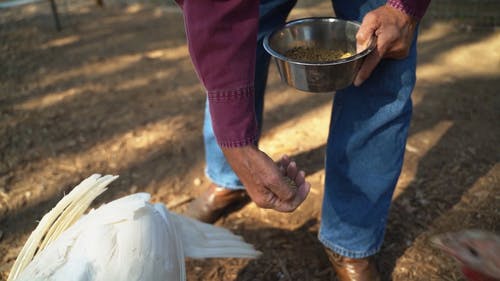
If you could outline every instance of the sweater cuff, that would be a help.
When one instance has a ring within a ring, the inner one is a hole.
[[[208,100],[214,134],[220,147],[239,147],[256,144],[258,137],[258,130],[254,106],[254,86],[245,86],[247,87],[229,90],[218,90],[208,91]]]
[[[386,4],[405,13],[406,14],[411,16],[418,20],[420,20],[424,15],[426,11],[429,4],[430,0],[388,0]]]

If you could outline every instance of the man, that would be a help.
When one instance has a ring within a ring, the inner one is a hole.
[[[410,96],[415,84],[417,22],[426,10],[430,0],[336,0],[334,4],[336,17],[363,22],[357,36],[358,44],[362,46],[373,37],[378,46],[366,59],[352,86],[337,92],[335,97],[326,152],[325,191],[319,237],[340,280],[381,280],[372,257],[382,245],[387,215],[393,191],[400,173],[412,108]],[[277,165],[256,146],[261,127],[263,100],[269,57],[262,48],[262,39],[268,33],[284,23],[295,2],[287,0],[249,1],[245,0],[221,1],[205,1],[185,0],[179,3],[183,10],[190,53],[197,72],[207,91],[207,102],[204,129],[207,165],[206,173],[213,183],[200,197],[190,204],[187,214],[206,222],[215,222],[226,208],[242,200],[246,192],[258,206],[288,212],[295,210],[306,197],[310,187],[295,162],[284,156]],[[284,177],[292,179],[295,184],[290,184]]]

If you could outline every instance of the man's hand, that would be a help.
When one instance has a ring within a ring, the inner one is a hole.
[[[382,58],[387,58],[400,59],[404,58],[409,54],[409,50],[413,39],[416,26],[416,20],[412,17],[388,5],[384,5],[366,14],[356,37],[358,46],[367,46],[369,41],[373,38],[376,40],[376,48],[366,58],[354,81],[355,86],[361,85],[370,75]]]
[[[310,190],[310,183],[305,181],[305,175],[304,171],[299,170],[295,162],[290,160],[287,156],[283,156],[278,165],[263,152],[254,146],[246,146],[235,148],[221,148],[227,160],[246,188],[248,194],[251,198],[259,207],[273,209],[282,212],[292,212],[305,200]]]

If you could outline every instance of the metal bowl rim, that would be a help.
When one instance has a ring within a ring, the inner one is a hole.
[[[270,46],[269,39],[271,37],[285,28],[305,22],[324,21],[330,22],[341,21],[351,23],[360,26],[361,23],[356,21],[346,20],[335,17],[310,17],[293,20],[288,22],[284,25],[277,29],[267,34],[264,39],[263,45],[265,50],[269,53],[274,57],[283,61],[298,65],[315,66],[325,66],[336,65],[354,61],[369,54],[375,47],[375,43],[373,39],[370,41],[369,45],[366,49],[359,53],[354,55],[347,58],[337,60],[330,62],[312,63],[293,60],[281,54],[276,51]]]

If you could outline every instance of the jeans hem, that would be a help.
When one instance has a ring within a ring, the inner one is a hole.
[[[345,257],[357,259],[364,258],[377,254],[380,250],[383,243],[379,243],[376,247],[371,249],[367,251],[354,251],[346,249],[329,241],[326,239],[320,234],[318,236],[318,240],[326,247],[340,255]]]
[[[241,190],[245,189],[244,186],[239,183],[229,182],[217,180],[213,177],[207,169],[205,169],[205,176],[214,184],[219,187],[220,187],[233,190]]]

